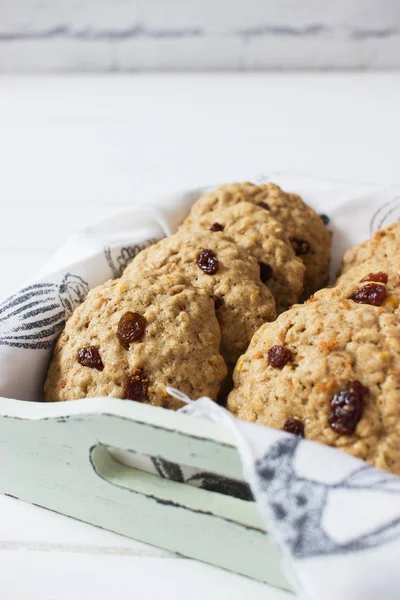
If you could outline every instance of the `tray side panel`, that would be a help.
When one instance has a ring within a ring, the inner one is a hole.
[[[3,465],[0,476],[0,491],[18,498],[124,535],[164,548],[288,589],[287,584],[281,572],[279,554],[268,535],[263,531],[261,522],[254,504],[152,476],[121,465],[113,460],[103,444],[117,445],[136,452],[150,453],[206,470],[223,473],[236,477],[241,475],[240,461],[236,449],[231,446],[167,430],[113,415],[99,414],[32,420],[0,416],[0,453]]]

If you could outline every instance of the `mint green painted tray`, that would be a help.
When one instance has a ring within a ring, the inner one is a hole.
[[[120,464],[110,455],[109,446],[131,451],[140,455],[158,457],[176,463],[238,480],[242,479],[241,463],[231,432],[222,426],[208,421],[141,404],[106,398],[51,404],[36,403],[0,398],[0,453],[1,457],[0,492],[144,542],[222,567],[285,589],[290,589],[281,572],[279,555],[259,516],[255,503],[173,481]]]

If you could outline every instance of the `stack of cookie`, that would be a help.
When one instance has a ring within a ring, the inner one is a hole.
[[[228,408],[239,418],[281,429],[339,448],[378,467],[400,474],[400,281],[397,258],[400,250],[400,222],[379,232],[370,240],[346,252],[341,271],[335,286],[317,292],[305,304],[292,307],[275,321],[260,328],[253,338],[247,351],[239,360],[234,373],[234,389],[228,397]]]
[[[331,237],[322,219],[297,196],[285,193],[274,184],[256,185],[245,183],[223,186],[199,199],[177,233],[142,251],[128,266],[120,279],[110,281],[90,292],[86,300],[69,319],[56,345],[45,386],[45,398],[48,402],[99,396],[113,396],[175,409],[181,405],[164,390],[168,386],[176,387],[192,398],[208,396],[216,400],[222,385],[225,395],[229,388],[229,377],[238,359],[246,350],[255,332],[265,323],[272,322],[292,305],[327,284]]]
[[[399,222],[345,254],[341,274],[333,287],[327,288],[331,235],[323,219],[294,194],[286,193],[274,184],[255,185],[244,183],[225,185],[199,198],[177,233],[142,251],[128,266],[121,277],[93,290],[67,323],[57,343],[45,386],[45,400],[54,401],[97,396],[112,396],[174,409],[182,405],[166,393],[166,386],[175,387],[194,399],[204,395],[216,400],[222,387],[230,411],[241,419],[266,425],[337,447],[382,468],[400,474],[400,279],[397,260],[400,250],[400,226]],[[227,374],[233,372],[233,389]]]
[[[204,228],[216,222],[227,220],[226,234],[232,237],[237,244],[254,253],[256,258],[260,260],[261,251],[254,247],[259,246],[268,251],[273,271],[269,285],[275,296],[279,309],[285,310],[298,299],[300,289],[302,301],[327,284],[332,234],[326,227],[324,219],[302,201],[298,195],[286,193],[278,186],[272,183],[257,186],[250,183],[237,184],[225,185],[199,199],[194,205],[184,227],[191,229]],[[269,244],[266,238],[275,230],[275,236],[286,242],[286,251],[282,252],[282,245],[276,249],[274,239]],[[243,207],[244,201],[265,212],[263,218],[260,210],[251,212]],[[305,269],[303,281],[300,272],[301,262]],[[294,257],[293,253],[299,258],[296,267],[292,261]],[[264,222],[264,228],[256,226],[256,222]],[[236,225],[235,221],[240,217],[243,221]],[[227,215],[224,211],[229,208],[233,211]],[[287,250],[288,242],[293,251]],[[280,286],[279,281],[283,283],[284,289]],[[244,222],[244,215],[249,218]],[[267,220],[270,224],[268,231]]]

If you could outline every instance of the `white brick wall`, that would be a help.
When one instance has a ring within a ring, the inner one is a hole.
[[[212,69],[247,70],[256,69],[400,68],[400,0],[0,0],[0,71],[96,71]]]

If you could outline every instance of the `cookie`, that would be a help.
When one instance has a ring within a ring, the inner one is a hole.
[[[282,226],[265,210],[246,201],[242,201],[235,205],[186,219],[180,230],[214,232],[223,231],[224,235],[233,241],[257,260],[260,265],[260,271],[261,279],[270,290],[275,299],[278,314],[286,310],[293,304],[298,301],[303,288],[303,283],[305,267],[301,260],[296,257]]]
[[[317,301],[324,302],[339,301],[345,299],[347,302],[367,305],[378,306],[396,314],[400,314],[399,306],[400,304],[400,278],[399,273],[387,268],[383,271],[381,263],[373,259],[357,265],[347,271],[339,277],[336,283],[333,287],[323,289],[315,293],[307,302],[313,302]]]
[[[280,316],[274,323],[264,325],[255,335],[246,353],[239,360],[234,373],[234,389],[228,397],[228,409],[241,419],[302,435],[306,438],[339,448],[378,467],[400,474],[400,320],[393,314],[381,308],[342,301],[337,303],[314,302],[293,308]]]
[[[74,312],[57,342],[45,385],[45,400],[50,401],[61,401],[88,397],[105,396],[132,400],[173,409],[181,408],[182,404],[168,395],[166,386],[176,387],[193,399],[206,395],[216,400],[221,383],[227,372],[225,363],[219,352],[220,340],[220,329],[215,314],[214,303],[208,296],[199,290],[189,287],[185,280],[176,276],[154,278],[143,276],[135,281],[117,279],[108,282],[92,290],[85,301]]]
[[[269,289],[261,281],[258,261],[219,232],[186,232],[182,231],[142,251],[128,266],[124,273],[123,278],[140,277],[142,272],[147,270],[153,273],[176,273],[186,278],[192,285],[205,291],[209,296],[214,298],[217,317],[221,327],[221,352],[227,362],[233,364],[246,349],[255,331],[265,322],[276,318],[275,301]]]
[[[400,222],[396,222],[385,229],[376,232],[372,238],[346,251],[344,255],[343,262],[340,273],[344,274],[350,269],[367,261],[374,261],[382,266],[383,271],[390,266],[397,271],[398,265],[398,258],[400,251]]]
[[[265,210],[282,225],[293,246],[295,253],[304,263],[306,268],[304,280],[304,298],[308,297],[317,290],[325,286],[328,281],[332,234],[326,227],[321,217],[303,201],[298,195],[286,193],[278,186],[271,183],[256,185],[247,182],[224,185],[200,198],[193,206],[189,217],[192,221],[208,212],[212,212],[245,201],[250,202],[257,205]]]

